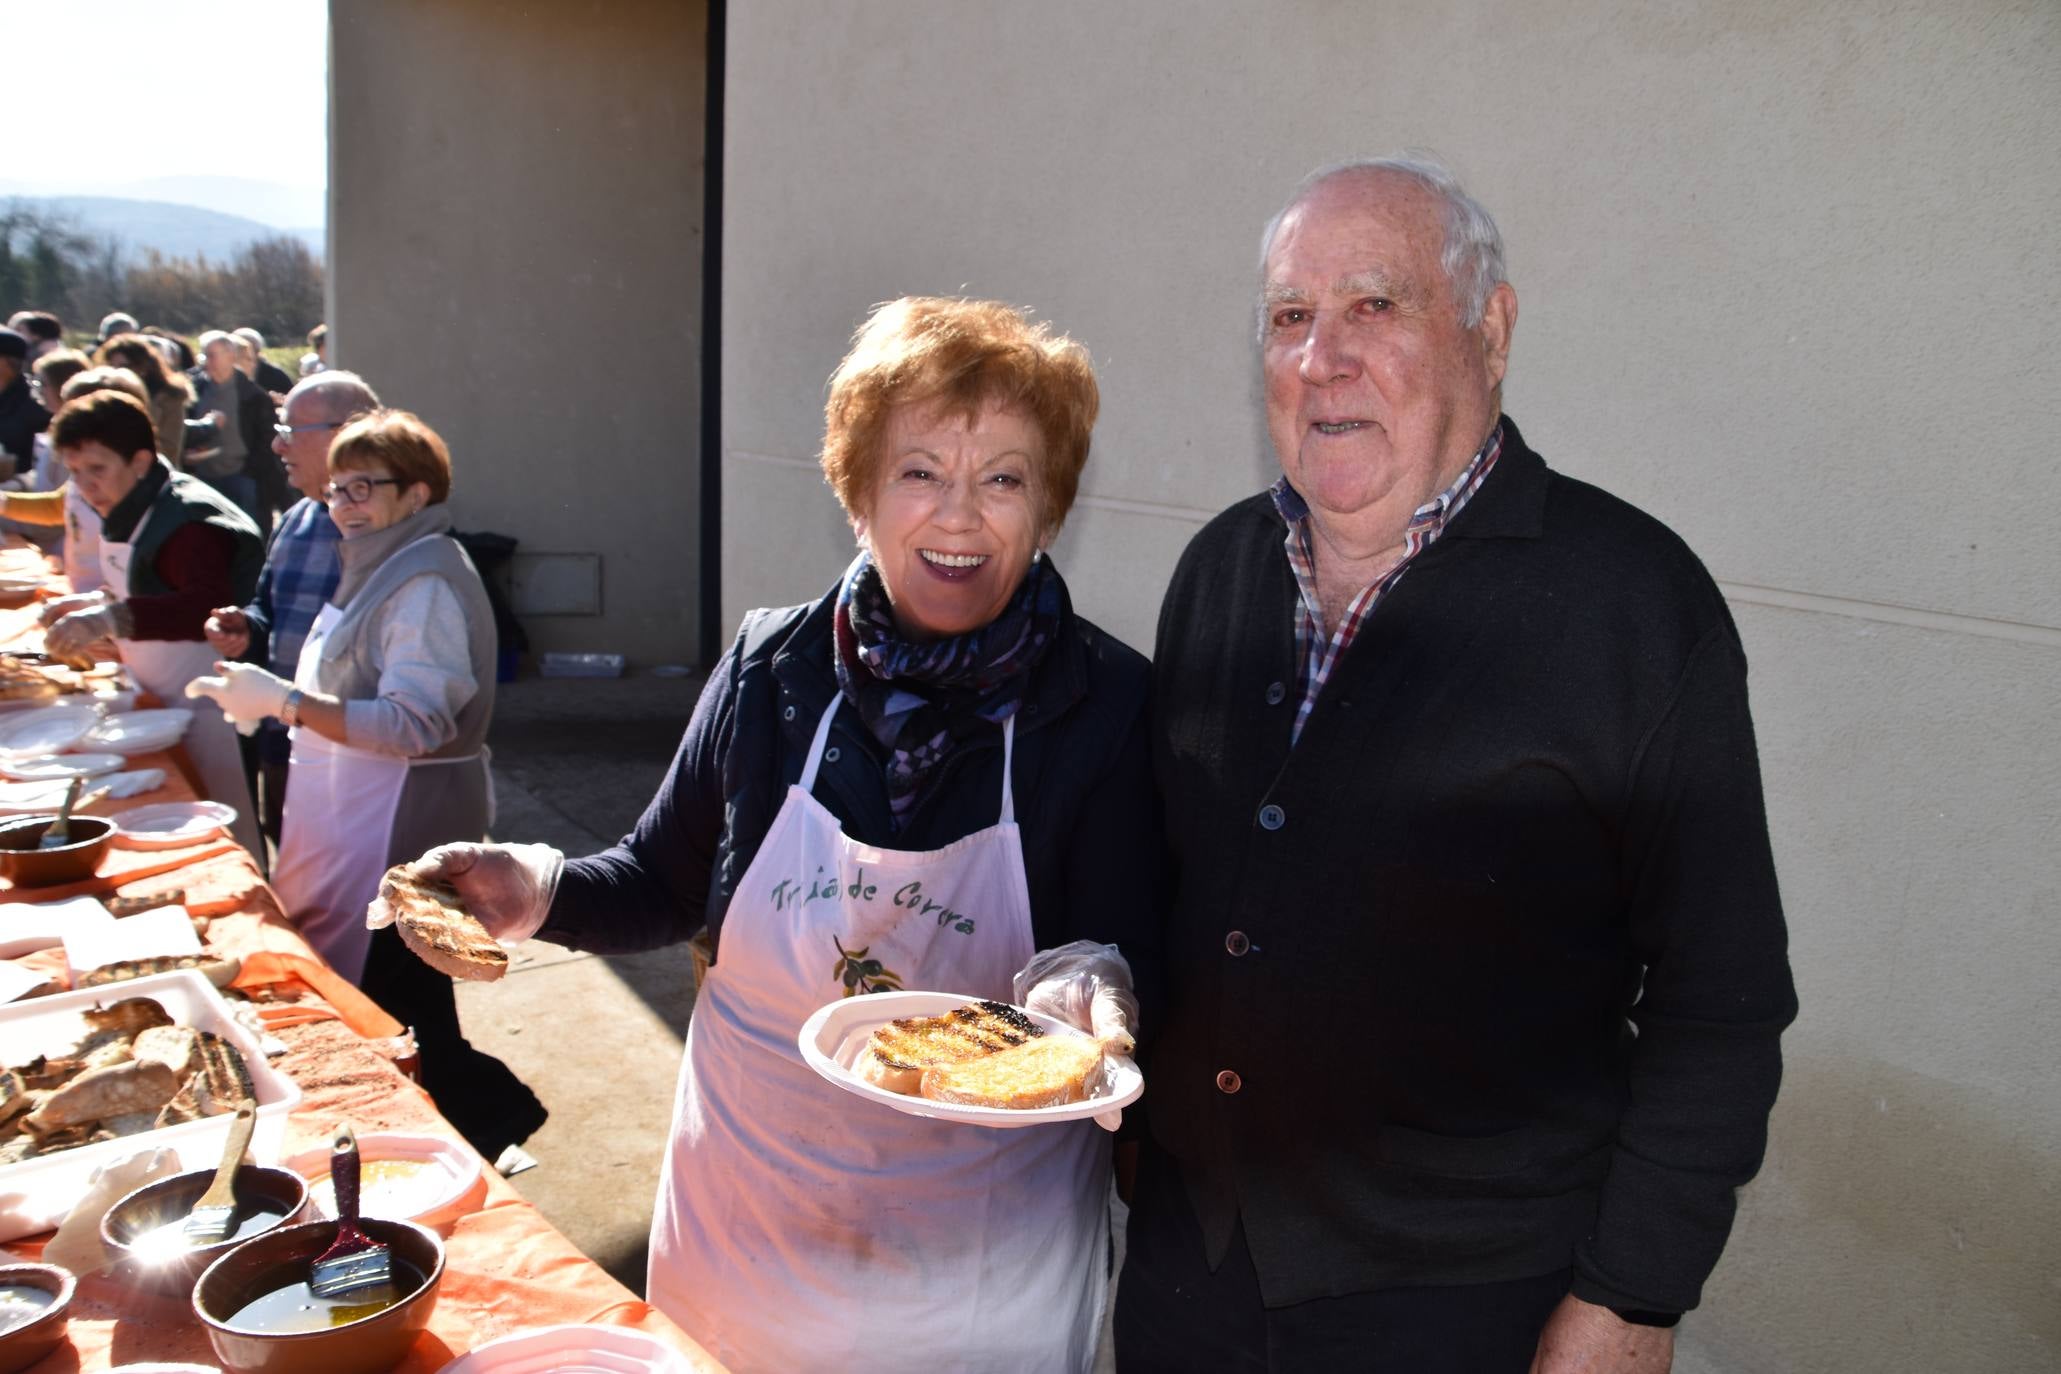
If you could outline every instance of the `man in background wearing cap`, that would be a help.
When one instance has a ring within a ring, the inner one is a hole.
[[[25,471],[31,463],[35,437],[49,426],[51,415],[33,396],[26,376],[29,342],[20,332],[0,327],[0,448],[12,462],[12,471]]]

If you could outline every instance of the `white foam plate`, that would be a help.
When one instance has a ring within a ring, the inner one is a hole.
[[[0,753],[15,756],[38,756],[60,753],[72,747],[95,728],[100,719],[89,706],[52,705],[15,713],[0,723]]]
[[[104,750],[126,755],[167,749],[182,737],[193,718],[193,712],[182,707],[111,714],[75,742],[84,749]]]
[[[169,802],[152,804],[117,812],[110,817],[118,828],[115,843],[124,847],[142,849],[171,848],[200,842],[233,824],[239,814],[229,805],[208,799],[188,802]]]
[[[1100,1090],[1081,1102],[1043,1108],[1017,1110],[945,1103],[889,1091],[857,1077],[850,1068],[876,1028],[893,1019],[939,1015],[982,998],[964,994],[906,991],[870,994],[834,1001],[819,1009],[802,1025],[797,1044],[808,1067],[840,1088],[909,1115],[996,1128],[1014,1128],[1087,1119],[1134,1102],[1143,1092],[1142,1072],[1128,1059],[1105,1058],[1105,1080]],[[1081,1031],[1056,1018],[1017,1008],[1048,1033],[1080,1036]]]
[[[631,1328],[601,1325],[561,1325],[520,1332],[487,1342],[444,1366],[439,1374],[692,1374],[693,1367],[685,1355],[651,1336]]]
[[[0,774],[19,781],[33,782],[97,777],[123,769],[127,761],[124,755],[108,753],[76,753],[32,755],[0,759]]]
[[[482,1161],[475,1152],[451,1138],[437,1135],[382,1132],[358,1136],[358,1145],[364,1169],[360,1205],[364,1215],[436,1226],[459,1215],[454,1209],[473,1189],[482,1175]],[[304,1152],[288,1160],[284,1166],[310,1182],[309,1201],[323,1220],[335,1217],[334,1188],[330,1181],[330,1153],[326,1148]],[[412,1177],[399,1180],[385,1179],[375,1166],[381,1161],[408,1161],[423,1166]]]

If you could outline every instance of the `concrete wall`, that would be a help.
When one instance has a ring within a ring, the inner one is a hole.
[[[2061,478],[2047,451],[2058,414],[2054,323],[2061,306],[2061,10],[2051,3],[1839,4],[1281,0],[1210,4],[914,0],[858,6],[763,0],[730,10],[724,338],[724,613],[815,596],[849,557],[850,540],[813,467],[824,380],[868,304],[908,291],[989,294],[1029,304],[1092,347],[1106,402],[1080,504],[1055,554],[1087,615],[1145,648],[1171,562],[1201,519],[1268,480],[1249,330],[1258,228],[1305,169],[1344,156],[1429,144],[1452,159],[1502,220],[1521,306],[1507,405],[1551,463],[1631,498],[1681,529],[1728,588],[1750,652],[1771,813],[1803,1002],[1769,1159],[1677,1362],[1683,1371],[2021,1371],[2061,1362],[2061,920],[2061,736]]]
[[[622,652],[642,661],[691,660],[697,634],[698,451],[706,4],[699,0],[616,0],[519,5],[490,0],[342,0],[331,7],[332,153],[329,279],[334,361],[365,373],[389,403],[418,411],[450,442],[457,474],[453,505],[459,525],[518,537],[517,608],[554,606],[576,614],[522,614],[535,648]]]

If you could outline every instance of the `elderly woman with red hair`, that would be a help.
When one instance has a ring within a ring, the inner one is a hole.
[[[1086,350],[999,303],[926,298],[895,301],[873,313],[831,382],[821,463],[859,541],[848,570],[813,603],[751,614],[707,684],[668,779],[631,836],[609,852],[570,861],[546,846],[450,846],[425,856],[416,873],[455,884],[489,929],[506,941],[540,933],[575,948],[628,953],[709,933],[715,960],[696,1002],[652,1231],[648,1297],[733,1369],[1088,1370],[1107,1289],[1109,1138],[1090,1120],[1005,1131],[907,1116],[842,1093],[803,1064],[796,1033],[819,1007],[857,993],[931,989],[1056,1009],[1121,1045],[1136,1014],[1125,954],[1149,968],[1158,925],[1158,818],[1143,727],[1146,661],[1075,613],[1048,550],[1074,498],[1099,400]]]

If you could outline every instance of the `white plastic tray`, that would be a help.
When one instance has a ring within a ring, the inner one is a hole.
[[[858,1078],[850,1068],[876,1028],[893,1019],[939,1015],[980,999],[966,994],[912,991],[867,994],[831,1002],[812,1014],[800,1031],[797,1043],[805,1062],[816,1073],[842,1089],[909,1115],[996,1128],[1014,1128],[1087,1119],[1134,1102],[1143,1092],[1143,1076],[1132,1061],[1120,1058],[1105,1058],[1105,1080],[1101,1090],[1082,1102],[1023,1110],[952,1104],[894,1092]],[[1017,1008],[1048,1033],[1081,1036],[1080,1030],[1052,1017]]]
[[[241,1052],[253,1079],[258,1107],[251,1157],[259,1165],[278,1161],[288,1114],[302,1098],[298,1085],[270,1065],[251,1034],[234,1021],[224,1001],[202,974],[184,970],[102,987],[79,990],[0,1007],[0,1064],[14,1064],[65,1048],[86,1034],[83,1010],[141,996],[158,1002],[176,1022],[224,1037]],[[93,1172],[104,1164],[159,1148],[175,1151],[183,1169],[211,1168],[219,1163],[233,1116],[225,1114],[0,1167],[0,1242],[55,1228],[87,1191]]]

